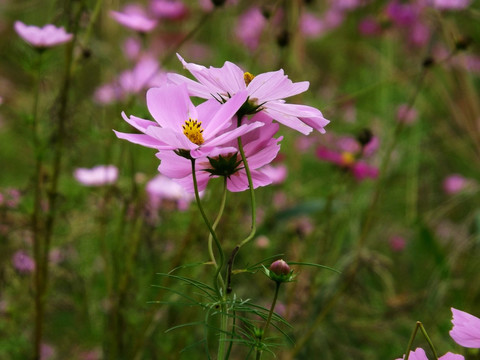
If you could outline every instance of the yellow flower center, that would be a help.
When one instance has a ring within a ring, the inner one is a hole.
[[[201,122],[198,122],[198,120],[194,120],[190,118],[188,119],[190,120],[186,120],[184,125],[182,125],[184,135],[193,143],[197,145],[200,145],[204,143],[203,134],[202,136],[203,130],[201,126]]]
[[[354,164],[355,160],[355,158],[353,154],[349,152],[343,152],[341,155],[341,160],[343,165],[345,166],[349,166]]]
[[[255,76],[248,72],[245,72],[244,75],[244,79],[246,86],[248,86],[252,80],[253,80]]]

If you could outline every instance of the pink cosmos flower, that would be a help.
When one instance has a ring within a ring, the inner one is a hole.
[[[452,195],[457,193],[463,190],[467,185],[468,181],[466,178],[459,174],[453,174],[449,176],[443,181],[443,189],[446,194]]]
[[[179,20],[185,17],[188,13],[188,9],[182,1],[178,0],[152,0],[150,3],[150,8],[153,13],[160,18],[164,18],[174,20]]]
[[[118,83],[123,94],[137,94],[142,90],[154,86],[158,86],[165,82],[165,75],[161,70],[158,62],[153,57],[146,55],[141,58],[132,70],[128,70],[121,73],[118,78]]]
[[[406,241],[404,237],[396,235],[397,236],[392,236],[389,240],[389,244],[391,249],[396,252],[398,252],[403,251],[406,245]]]
[[[414,351],[410,351],[409,358],[409,360],[428,360],[428,359],[425,352],[422,348],[418,348]],[[440,357],[439,356],[439,360],[464,360],[464,358],[462,355],[454,354],[450,352],[449,352],[444,355]],[[406,357],[404,355],[404,357],[396,359],[397,360],[402,360]]]
[[[116,182],[118,177],[118,169],[113,165],[101,165],[90,168],[77,168],[74,172],[74,176],[77,181],[83,185],[88,186],[100,186],[105,185],[112,184]]]
[[[316,154],[318,158],[334,164],[351,172],[356,179],[360,181],[370,178],[374,178],[378,177],[378,168],[368,165],[363,159],[373,154],[378,147],[378,139],[374,137],[362,150],[361,146],[355,146],[355,141],[349,141],[349,139],[355,140],[353,138],[345,137],[340,137],[334,147],[337,149],[332,149],[328,147],[321,145],[317,147]]]
[[[29,273],[35,270],[35,261],[28,255],[24,252],[24,251],[20,250],[13,255],[12,260],[13,265],[16,270],[24,274]]]
[[[231,141],[222,148],[218,147],[206,157],[198,158],[196,162],[196,175],[199,191],[203,191],[206,187],[209,180],[214,177],[225,176],[227,180],[227,189],[232,192],[239,192],[248,189],[248,180],[237,146],[237,141]],[[279,128],[278,124],[273,123],[271,118],[264,114],[258,113],[251,120],[259,122],[265,125],[241,136],[242,141],[252,178],[254,188],[271,184],[273,180],[258,169],[268,164],[276,157],[280,148],[279,142],[282,138],[272,138]],[[159,168],[159,172],[173,179],[183,186],[189,192],[194,192],[191,168],[191,163],[188,159],[180,157],[170,151],[161,151],[156,155],[161,161]],[[234,129],[236,124],[232,124]]]
[[[358,28],[361,34],[367,36],[373,36],[378,35],[381,33],[382,29],[376,18],[369,16],[368,16],[361,20],[361,21],[359,25],[358,24]]]
[[[261,35],[263,30],[267,23],[267,21],[258,7],[252,7],[244,13],[240,15],[235,29],[235,35],[249,50],[253,51],[258,47],[260,40]]]
[[[233,117],[244,103],[247,95],[245,91],[239,92],[223,104],[212,99],[195,107],[189,97],[186,85],[166,85],[161,87],[148,90],[147,95],[147,106],[155,122],[133,116],[129,118],[122,112],[123,119],[144,134],[134,134],[122,133],[114,130],[117,137],[138,144],[160,150],[185,150],[194,158],[205,156],[218,146],[226,143],[264,124],[260,122],[255,122],[232,129],[227,132],[220,133],[231,126]]]
[[[53,25],[49,24],[41,28],[36,26],[29,26],[20,21],[16,21],[14,25],[14,29],[20,37],[28,43],[35,47],[40,48],[47,48],[52,47],[63,44],[72,40],[74,34],[67,33],[63,27],[57,27]]]
[[[117,22],[126,27],[136,31],[146,33],[151,31],[155,28],[157,24],[157,20],[150,18],[146,11],[140,6],[135,4],[131,4],[124,7],[122,12],[110,11],[111,17],[115,19]]]
[[[303,13],[300,18],[300,29],[303,34],[308,37],[316,37],[322,34],[326,29],[324,21],[316,16],[310,13]]]
[[[190,203],[194,200],[194,196],[190,193],[187,193],[182,186],[166,176],[160,174],[151,180],[146,185],[146,193],[147,191],[150,206],[154,209],[159,209],[161,206],[164,200],[174,201],[177,205],[179,210],[184,211],[188,209]]]
[[[304,134],[309,134],[314,128],[324,134],[324,127],[329,123],[318,109],[309,106],[293,104],[287,104],[284,99],[301,93],[307,90],[309,86],[309,81],[294,83],[286,76],[282,70],[260,74],[256,76],[244,71],[236,65],[227,61],[222,68],[207,67],[191,63],[187,63],[181,56],[176,54],[184,66],[198,81],[197,82],[178,74],[168,74],[168,79],[176,84],[186,84],[190,95],[208,99],[213,97],[217,99],[226,99],[238,93],[246,91],[248,98],[248,102],[244,108],[244,114],[251,114],[261,111],[283,124]]]
[[[133,37],[128,37],[124,42],[123,47],[123,51],[126,56],[129,60],[136,60],[139,56],[141,52],[142,44],[141,46],[141,41],[136,37],[131,36]]]
[[[480,319],[466,312],[451,308],[452,313],[453,317],[452,319],[453,327],[450,332],[450,336],[454,339],[455,342],[464,347],[471,348],[480,348]]]

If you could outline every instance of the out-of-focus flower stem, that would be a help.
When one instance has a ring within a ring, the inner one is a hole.
[[[216,228],[222,217],[225,208],[227,195],[227,188],[226,184],[228,178],[224,177],[224,181],[223,188],[222,197],[219,211],[215,220],[212,226],[213,230],[216,230]],[[211,260],[215,267],[217,267],[217,265],[214,254],[213,249],[213,237],[211,233],[210,232],[208,239],[208,249]]]

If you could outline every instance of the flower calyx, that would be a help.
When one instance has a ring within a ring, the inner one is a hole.
[[[211,169],[205,169],[205,171],[209,172],[211,176],[218,176],[229,177],[235,173],[239,170],[243,168],[238,166],[242,163],[242,159],[238,160],[238,152],[233,154],[228,154],[224,156],[220,155],[213,157],[207,157],[211,166]]]

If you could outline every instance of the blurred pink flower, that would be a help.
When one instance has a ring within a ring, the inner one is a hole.
[[[19,190],[15,188],[5,188],[3,192],[4,193],[0,193],[0,206],[4,205],[5,206],[12,209],[17,208],[20,202],[21,196],[21,194]]]
[[[402,104],[397,107],[396,112],[396,117],[397,121],[402,122],[406,124],[410,124],[416,121],[418,114],[416,110],[408,105],[409,104]]]
[[[409,27],[416,23],[418,19],[419,11],[418,7],[414,4],[401,2],[398,0],[394,0],[389,2],[386,8],[386,13],[389,18],[398,26],[405,27]]]
[[[268,248],[270,244],[270,240],[267,236],[263,235],[261,235],[256,237],[254,243],[256,247],[260,249],[264,249]]]
[[[123,46],[123,50],[127,58],[131,60],[136,60],[139,56],[141,52],[142,44],[141,46],[141,41],[136,37],[131,36],[133,37],[128,37],[124,42]]]
[[[167,200],[175,202],[179,210],[186,211],[190,204],[194,199],[194,196],[190,193],[186,192],[182,186],[166,176],[160,174],[155,177],[146,184],[146,190],[148,197],[149,204],[153,209],[158,210],[162,205],[162,201]]]
[[[391,249],[396,252],[400,252],[400,251],[404,250],[404,249],[406,245],[406,239],[401,236],[395,235],[397,236],[392,236],[389,240],[389,244]]]
[[[259,170],[264,174],[265,174],[272,180],[272,184],[280,184],[284,182],[287,176],[288,171],[286,166],[282,164],[278,165],[272,165],[268,164],[263,167]]]
[[[255,50],[258,46],[262,32],[267,23],[267,22],[260,9],[256,6],[249,9],[244,13],[239,16],[238,21],[235,27],[235,34],[238,39],[251,51]]]
[[[417,21],[409,28],[409,39],[410,43],[414,45],[419,47],[423,46],[427,44],[430,38],[430,28],[425,24],[421,22]]]
[[[441,10],[459,10],[467,8],[470,4],[471,0],[432,0],[433,2],[433,6]]]
[[[88,168],[77,168],[74,172],[74,176],[77,181],[83,185],[88,186],[100,186],[105,185],[112,184],[116,182],[118,177],[118,170],[116,166],[112,165],[99,165],[90,169]]]
[[[136,4],[129,4],[124,7],[122,12],[114,11],[109,11],[112,18],[122,25],[133,30],[144,33],[152,31],[156,27],[157,23],[157,19],[152,19],[146,11],[140,6]]]
[[[121,99],[122,95],[121,89],[119,87],[116,83],[108,83],[100,86],[95,90],[93,97],[95,102],[99,104],[104,105],[110,104],[116,101]]]
[[[56,351],[55,350],[51,345],[44,343],[41,344],[41,349],[40,360],[47,360],[52,359],[55,355]]]
[[[36,26],[29,26],[20,21],[16,21],[14,25],[14,29],[20,37],[28,43],[35,47],[40,48],[47,48],[63,44],[72,40],[73,36],[72,34],[67,33],[63,27],[57,27],[53,25],[49,24],[41,28]]]
[[[300,31],[307,37],[315,37],[319,36],[325,32],[326,28],[324,21],[316,16],[310,13],[302,13],[300,20]]]
[[[443,189],[445,193],[450,194],[450,195],[455,194],[461,191],[465,188],[468,183],[468,181],[466,178],[459,174],[453,174],[445,178],[443,182]]]
[[[184,67],[199,81],[197,82],[178,74],[168,74],[169,80],[177,84],[186,84],[190,95],[208,99],[213,98],[226,99],[238,93],[246,91],[248,103],[243,107],[246,115],[261,111],[283,124],[304,134],[309,134],[314,128],[324,134],[324,127],[329,123],[318,109],[309,106],[286,103],[284,99],[304,92],[309,88],[309,81],[293,83],[282,70],[260,74],[256,76],[244,71],[236,65],[230,62],[225,62],[222,68],[207,67],[187,62],[179,55],[178,56]]]
[[[239,153],[236,140],[232,140],[221,148],[217,148],[206,157],[198,158],[196,164],[196,176],[199,190],[203,191],[206,187],[209,180],[214,177],[225,176],[227,180],[227,189],[232,192],[239,192],[248,189],[248,180]],[[279,142],[282,138],[273,138],[279,126],[275,123],[267,115],[260,113],[253,117],[252,121],[261,122],[263,126],[243,135],[242,141],[252,178],[254,188],[271,184],[273,179],[263,173],[259,169],[268,164],[276,157],[280,148]],[[191,169],[191,163],[188,159],[181,157],[170,151],[160,151],[157,155],[161,160],[159,172],[173,179],[179,183],[189,192],[194,192]],[[234,128],[237,124],[232,124]]]
[[[359,22],[358,28],[361,34],[367,36],[373,36],[378,35],[380,34],[382,30],[381,26],[375,18],[371,16],[366,16],[368,17],[363,18],[360,23]]]
[[[368,143],[362,148],[356,139],[348,136],[344,136],[337,139],[333,138],[333,143],[330,148],[323,145],[318,146],[316,150],[316,156],[320,159],[334,164],[351,172],[354,177],[358,180],[361,181],[367,178],[374,178],[378,177],[378,168],[368,165],[363,159],[375,153],[379,146],[378,138],[372,137]]]
[[[121,73],[118,78],[118,84],[122,92],[122,95],[131,94],[138,94],[141,90],[160,85],[166,82],[165,74],[161,70],[158,61],[151,56],[145,55],[140,59],[132,70],[128,70]]]
[[[150,5],[150,9],[154,15],[160,18],[164,18],[172,20],[179,20],[185,17],[188,13],[188,9],[182,1],[178,0],[151,0]]]
[[[425,352],[422,348],[418,348],[414,351],[410,351],[409,358],[409,360],[428,360],[428,359]],[[439,356],[439,360],[464,360],[464,358],[462,355],[454,354],[450,352],[449,352],[444,355],[440,357]],[[402,357],[395,360],[402,360],[406,357]]]
[[[471,348],[480,348],[480,319],[466,312],[451,308],[452,314],[453,316],[452,321],[453,327],[451,331],[450,330],[450,335],[455,342],[464,347]]]
[[[15,252],[12,258],[12,262],[15,269],[21,273],[25,273],[23,274],[29,273],[35,270],[35,261],[28,255],[22,250],[18,250],[20,251]]]

